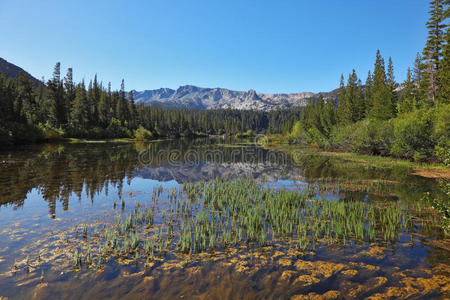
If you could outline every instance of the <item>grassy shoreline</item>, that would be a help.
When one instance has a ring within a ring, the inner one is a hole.
[[[419,176],[431,178],[450,178],[450,168],[440,163],[435,163],[413,162],[408,160],[386,156],[387,157],[347,152],[333,151],[324,151],[320,149],[309,146],[297,144],[289,144],[282,141],[279,137],[266,144],[260,144],[265,148],[278,150],[293,154],[298,151],[301,151],[306,154],[325,156],[333,157],[362,164],[363,165],[369,165],[381,168],[391,168],[395,166],[407,167],[412,169],[412,173]]]

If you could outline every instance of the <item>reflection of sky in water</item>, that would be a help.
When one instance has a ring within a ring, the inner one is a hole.
[[[56,226],[60,229],[64,227],[71,226],[101,217],[110,216],[114,214],[113,206],[114,200],[116,203],[116,211],[120,211],[121,207],[121,198],[126,202],[125,211],[131,211],[137,202],[144,205],[151,202],[153,190],[163,186],[165,195],[169,189],[177,188],[181,185],[175,180],[161,181],[153,179],[137,177],[130,178],[125,176],[119,193],[119,187],[115,184],[110,183],[105,187],[98,191],[91,197],[86,186],[84,184],[80,199],[75,193],[71,193],[65,205],[62,201],[49,202],[45,200],[39,188],[33,188],[28,194],[22,206],[6,205],[0,207],[0,227],[7,228],[15,224],[14,228],[40,229],[40,232],[33,231],[32,235],[36,238],[40,235],[50,231]],[[285,180],[270,180],[265,182],[264,186],[270,187],[276,189],[299,190],[303,190],[308,186],[307,182],[283,179]],[[339,200],[339,195],[329,193],[322,195],[317,195],[318,198],[323,197],[330,200]],[[7,239],[3,244],[8,244]],[[50,212],[54,212],[53,216]],[[7,234],[6,230],[3,234]]]
[[[43,225],[57,222],[51,218],[50,210],[50,206],[54,205],[55,218],[59,221],[62,219],[84,219],[91,218],[111,209],[115,199],[117,207],[120,207],[119,189],[117,185],[109,183],[107,187],[96,193],[92,200],[84,184],[81,199],[74,193],[71,194],[68,201],[68,210],[64,210],[64,203],[60,201],[52,203],[45,201],[42,194],[38,188],[33,188],[27,195],[26,200],[22,206],[6,205],[0,207],[0,226],[4,227],[9,225],[13,222],[20,221],[23,226],[39,223]],[[161,186],[165,189],[170,189],[179,187],[179,183],[174,179],[165,181],[161,181],[153,179],[138,177],[129,178],[125,176],[121,190],[121,196],[125,201],[134,206],[134,202],[138,201],[145,203],[151,200],[153,190]],[[304,191],[308,187],[308,182],[286,179],[269,180],[264,183],[265,186],[277,189],[298,190]],[[340,200],[338,192],[328,192],[315,196],[318,198],[322,197],[328,200]]]
[[[153,192],[153,189],[158,187],[162,185],[164,188],[168,188],[169,189],[178,187],[179,183],[174,180],[165,181],[161,181],[150,179],[146,179],[138,177],[133,177],[135,178],[131,179],[130,185],[124,185],[123,191],[126,192],[144,192],[148,193],[149,192]],[[125,182],[127,181],[125,178]]]
[[[56,220],[85,217],[83,218],[93,217],[92,213],[99,210],[103,211],[111,209],[115,200],[118,207],[120,206],[119,191],[117,185],[109,184],[107,188],[108,194],[104,188],[99,192],[95,194],[93,200],[87,192],[85,184],[81,195],[81,199],[74,193],[71,194],[68,201],[68,210],[64,210],[64,205],[60,200],[54,203],[55,216]],[[43,224],[50,224],[56,221],[51,218],[49,211],[49,202],[45,201],[38,188],[33,188],[27,195],[26,200],[22,206],[16,207],[13,205],[8,205],[0,206],[0,226],[4,227],[11,225],[11,222],[20,222],[23,226],[29,220]],[[176,188],[180,185],[174,180],[164,182],[155,180],[136,177],[128,181],[125,177],[122,189],[122,198],[126,201],[132,201],[128,204],[134,205],[134,201],[151,201],[151,196],[154,189],[162,186],[166,189]],[[128,194],[132,191],[132,195]]]
[[[63,201],[50,202],[45,200],[39,188],[32,188],[22,206],[6,205],[0,206],[0,249],[10,249],[5,253],[0,254],[8,260],[2,262],[0,258],[0,273],[9,270],[12,261],[22,255],[16,251],[40,239],[44,236],[51,234],[54,230],[58,231],[100,218],[108,218],[121,211],[121,201],[118,195],[121,194],[125,202],[125,212],[130,212],[134,209],[137,202],[145,205],[151,202],[153,190],[163,186],[165,197],[167,190],[180,186],[175,180],[161,181],[136,177],[128,180],[125,176],[120,193],[117,185],[111,183],[99,191],[92,198],[84,184],[80,199],[75,193],[71,193],[67,202],[68,206],[65,210]],[[116,202],[116,210],[112,209],[114,201]],[[21,233],[12,235],[12,231],[18,231]],[[22,238],[17,240],[17,236]],[[49,214],[53,211],[54,215]]]
[[[408,199],[423,192],[423,188],[431,188],[425,180],[414,177],[404,177],[387,169],[365,171],[358,168],[343,168],[340,162],[335,164],[328,158],[313,160],[305,160],[303,166],[290,164],[286,165],[279,165],[262,162],[253,164],[240,161],[215,163],[203,161],[190,166],[182,162],[170,166],[165,160],[153,166],[142,166],[136,160],[136,151],[133,144],[114,147],[107,145],[66,145],[66,150],[44,159],[38,157],[39,153],[24,153],[25,159],[30,163],[30,172],[27,177],[13,169],[5,171],[0,168],[0,198],[5,196],[6,201],[0,205],[0,250],[8,248],[7,252],[0,253],[0,273],[10,269],[15,258],[24,258],[23,248],[44,236],[95,220],[104,220],[121,212],[121,197],[125,202],[125,212],[132,212],[137,202],[144,205],[151,203],[153,191],[163,185],[164,191],[160,198],[159,208],[165,208],[169,189],[177,188],[184,182],[208,180],[218,177],[229,177],[242,176],[255,178],[266,186],[276,189],[299,190],[303,191],[318,178],[349,178],[368,179],[379,178],[399,181],[403,187],[400,199]],[[422,265],[429,268],[429,262],[437,256],[445,262],[447,252],[426,246],[416,238],[414,246],[394,247],[383,260],[372,263],[391,268],[393,263],[404,266]],[[315,197],[334,201],[344,198],[350,192],[335,190],[320,193]],[[375,197],[364,192],[358,192],[351,195],[357,200],[372,201]],[[318,252],[316,259],[330,260],[329,249],[321,248]],[[70,190],[70,197],[65,200],[57,194],[64,189]],[[409,234],[401,234],[398,243],[410,243]],[[81,199],[75,192],[78,183],[81,190]],[[19,230],[18,235],[12,236],[8,233],[12,230]],[[49,199],[45,199],[41,190],[46,191]],[[388,199],[388,196],[379,196],[376,200]],[[116,210],[112,209],[115,200]],[[23,239],[14,240],[18,236]],[[167,148],[173,147],[171,143]],[[6,261],[1,261],[2,256]]]

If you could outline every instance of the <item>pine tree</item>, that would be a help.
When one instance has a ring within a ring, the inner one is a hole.
[[[323,134],[328,138],[330,137],[332,127],[336,124],[336,109],[334,104],[332,100],[331,99],[327,99],[327,100],[322,106],[321,112],[319,116],[320,118],[321,125]]]
[[[439,102],[444,103],[450,103],[450,26],[446,28],[445,40],[445,44],[443,47],[443,57],[440,62],[438,76],[440,87],[438,95]],[[447,8],[446,15],[449,15],[450,8]]]
[[[349,76],[347,89],[346,90],[348,91],[346,97],[347,95],[348,100],[347,101],[347,105],[349,106],[348,110],[350,111],[350,115],[349,115],[351,122],[356,122],[358,118],[358,113],[359,109],[358,104],[359,106],[359,88],[358,83],[359,79],[358,78],[355,70],[353,68],[351,75]]]
[[[88,114],[87,117],[88,121],[85,126],[89,127],[95,123],[96,122],[93,122],[98,120],[95,120],[94,110],[95,111],[93,107],[95,102],[93,84],[92,79],[89,83],[87,90],[87,110]]]
[[[46,78],[42,77],[38,85],[36,97],[36,119],[38,123],[40,123],[45,124],[46,122],[47,115],[46,114],[46,106],[45,108],[46,102],[46,95],[48,90],[45,84],[45,79]]]
[[[137,120],[136,108],[134,100],[133,91],[130,91],[128,94],[128,108],[130,116],[129,123],[131,129],[133,129],[137,128],[136,122]]]
[[[371,103],[372,99],[373,81],[373,77],[369,69],[368,74],[365,84],[364,95],[365,112],[365,116],[367,116],[368,115],[370,110],[371,110],[372,105]]]
[[[359,93],[357,84],[358,80],[355,69],[353,69],[351,74],[349,74],[347,85],[345,89],[345,99],[342,104],[340,112],[340,117],[341,123],[348,124],[356,121],[357,111],[358,111],[357,102],[358,102],[357,98]]]
[[[92,93],[90,101],[90,115],[92,119],[90,120],[93,125],[97,125],[99,124],[98,113],[98,105],[100,100],[101,94],[101,89],[97,79],[97,74],[95,74],[93,83],[92,88]]]
[[[419,83],[422,77],[422,70],[421,66],[422,62],[422,58],[419,52],[417,52],[414,64],[413,72],[412,77],[412,81],[418,86]]]
[[[342,124],[346,124],[350,122],[349,113],[349,106],[347,105],[347,101],[346,90],[344,82],[344,78],[343,74],[341,74],[340,85],[338,92],[338,118],[340,123]]]
[[[98,119],[100,126],[105,127],[109,124],[109,117],[110,105],[109,101],[110,97],[109,92],[102,92],[100,98],[98,105],[97,112],[98,110]]]
[[[388,85],[386,83],[386,79],[384,59],[383,59],[379,50],[377,50],[375,66],[374,74],[373,79],[373,85],[371,99],[371,108],[369,114],[372,118],[385,120],[392,117],[392,108],[391,97]]]
[[[415,94],[414,90],[415,90],[413,78],[412,73],[410,68],[408,68],[407,73],[407,77],[404,83],[404,87],[402,95],[400,100],[398,104],[397,105],[397,109],[398,113],[405,113],[413,111],[415,108]]]
[[[387,83],[389,90],[390,95],[390,99],[392,106],[392,111],[395,112],[398,101],[398,96],[395,90],[396,85],[394,73],[394,69],[391,57],[389,57],[387,73]]]
[[[64,108],[67,122],[70,122],[70,113],[72,106],[72,104],[75,98],[75,88],[76,90],[73,80],[73,72],[72,68],[68,68],[66,76],[64,80],[64,89],[65,87],[64,95],[65,103]]]
[[[415,103],[414,107],[417,107],[417,103],[424,100],[425,96],[421,96],[426,94],[426,91],[425,92],[421,92],[422,87],[423,85],[422,81],[423,75],[423,67],[421,54],[418,51],[414,62],[414,66],[412,72],[411,78],[413,85],[413,93],[414,97],[413,98]],[[427,90],[427,88],[423,89]]]
[[[18,79],[17,90],[17,103],[20,103],[20,108],[17,114],[24,118],[29,125],[33,124],[35,120],[36,107],[35,98],[31,81],[28,79],[24,73],[21,73]]]
[[[126,102],[127,102],[125,96],[125,89],[124,80],[122,79],[120,92],[119,93],[116,103],[116,116],[120,121],[125,122],[126,120],[127,124],[129,119],[128,116],[128,106]]]
[[[432,0],[430,3],[430,18],[426,25],[428,31],[428,35],[426,45],[423,51],[423,53],[425,68],[427,84],[425,85],[428,89],[427,94],[427,101],[431,104],[435,99],[438,93],[439,85],[438,77],[440,60],[442,56],[442,47],[444,40],[444,34],[443,29],[447,26],[442,23],[444,19],[443,0]]]
[[[430,73],[426,69],[430,69],[431,67],[431,62],[421,63],[420,67],[421,73],[420,71],[421,76],[420,80],[418,83],[417,89],[416,91],[417,107],[421,107],[428,106],[432,104],[432,99],[430,96],[431,85],[430,80]]]
[[[107,101],[109,108],[109,110],[107,116],[108,123],[109,125],[109,121],[114,117],[115,117],[115,108],[116,104],[113,98],[113,96],[111,88],[111,82],[108,82],[107,97]]]
[[[9,99],[6,98],[6,79],[4,75],[0,73],[0,127],[1,129],[5,129],[6,125],[6,121],[8,116],[7,109],[7,107],[9,103]],[[5,143],[6,145],[6,139],[7,141],[8,137],[4,137]],[[0,140],[2,140],[1,134],[0,136]]]
[[[71,112],[71,118],[73,126],[85,129],[89,120],[88,118],[89,114],[88,100],[87,97],[84,81],[76,87],[76,95],[73,104]]]
[[[47,82],[47,85],[49,93],[48,93],[45,105],[45,107],[47,118],[47,125],[52,127],[56,127],[60,125],[61,112],[62,98],[61,100],[62,94],[62,86],[60,78],[60,64],[58,61],[55,66],[52,79]]]
[[[357,86],[357,90],[355,102],[355,114],[354,119],[355,121],[359,121],[365,118],[366,110],[366,103],[365,99],[364,90],[362,86],[362,83],[360,79],[358,79]]]
[[[319,94],[319,97],[316,105],[315,106],[315,125],[321,133],[325,132],[326,130],[326,126],[325,128],[326,123],[324,119],[324,115],[323,115],[325,107],[325,102],[322,94]]]
[[[58,84],[61,80],[60,71],[60,62],[57,62],[55,65],[54,70],[52,76],[52,78],[54,82],[58,82]]]

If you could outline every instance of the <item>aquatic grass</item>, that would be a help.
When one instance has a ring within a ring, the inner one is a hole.
[[[154,255],[154,245],[152,240],[150,239],[146,239],[143,245],[143,248],[145,253],[149,258],[153,259]]]
[[[18,264],[16,259],[14,259],[14,262],[12,270],[13,273],[18,271],[19,269]]]
[[[78,249],[75,249],[73,255],[72,261],[72,265],[74,270],[79,270],[81,267],[81,258],[80,253]]]
[[[85,222],[82,226],[82,233],[84,238],[87,238],[88,230],[88,226]]]
[[[179,189],[171,189],[165,192],[161,186],[153,190],[152,197],[147,204],[136,203],[133,211],[119,213],[110,226],[101,228],[93,233],[96,239],[90,239],[89,243],[98,243],[98,253],[94,253],[90,250],[86,253],[74,252],[74,269],[81,267],[81,262],[92,265],[96,262],[99,267],[111,258],[120,259],[132,258],[147,262],[164,258],[168,253],[179,252],[192,255],[199,253],[238,248],[242,245],[246,245],[250,248],[260,248],[280,242],[286,245],[291,245],[300,251],[316,250],[321,244],[343,246],[376,242],[381,243],[391,243],[397,241],[401,233],[413,230],[411,212],[411,208],[400,201],[377,202],[346,200],[333,201],[320,197],[312,189],[296,190],[277,189],[258,183],[251,179],[237,178],[233,179],[217,178],[208,182],[186,183]],[[167,200],[160,207],[159,200],[164,194]],[[88,234],[87,225],[82,224],[82,232]],[[323,185],[320,189],[329,190],[329,186]]]

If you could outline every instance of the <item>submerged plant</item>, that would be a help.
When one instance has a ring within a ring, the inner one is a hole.
[[[170,251],[177,251],[187,254],[209,252],[246,245],[250,247],[263,247],[282,241],[287,244],[293,244],[300,251],[315,250],[322,244],[344,247],[349,244],[378,241],[391,242],[397,240],[400,233],[411,229],[412,220],[408,208],[400,202],[374,203],[366,201],[332,201],[317,197],[310,189],[297,190],[274,189],[250,179],[217,179],[211,181],[184,184],[182,190],[170,189],[167,194],[167,201],[161,206],[157,203],[163,192],[162,187],[155,188],[149,206],[137,202],[133,211],[119,215],[111,227],[100,228],[101,235],[96,229],[94,233],[98,242],[98,253],[95,258],[89,247],[86,253],[75,250],[73,257],[74,269],[80,268],[82,261],[88,265],[97,263],[97,269],[110,258],[134,258],[137,262],[140,257],[146,257],[146,262],[162,258]],[[82,224],[82,231],[84,236],[88,235],[87,224]],[[329,188],[323,184],[322,189]]]

